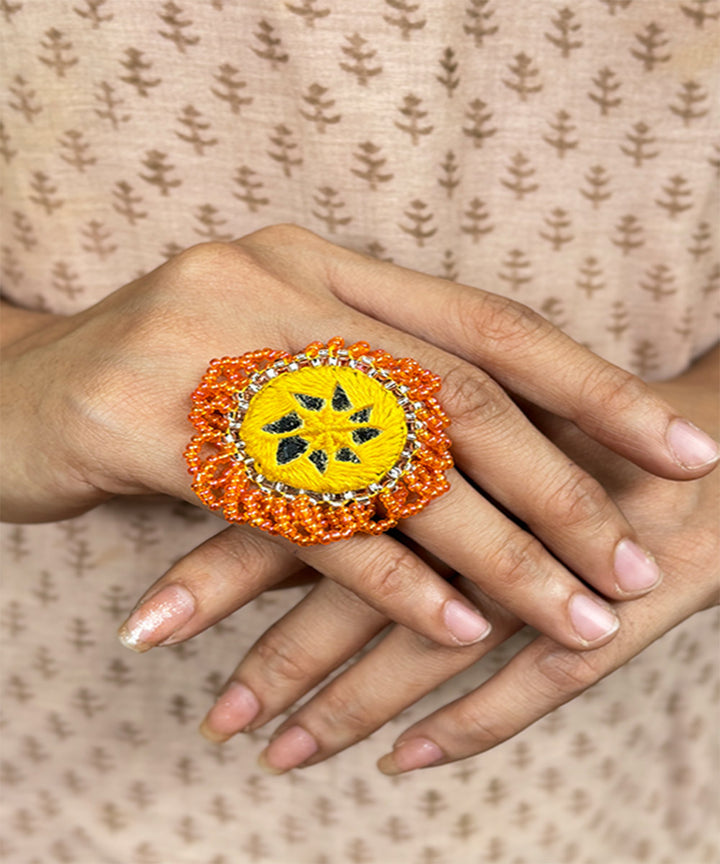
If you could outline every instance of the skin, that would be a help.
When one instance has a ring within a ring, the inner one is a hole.
[[[399,356],[411,356],[443,377],[442,403],[451,418],[455,461],[450,492],[401,526],[402,538],[357,536],[328,547],[301,549],[243,526],[228,527],[177,563],[140,601],[144,605],[170,584],[185,593],[184,612],[133,646],[142,649],[190,638],[268,588],[309,568],[326,578],[318,587],[340,605],[356,609],[357,633],[343,651],[348,657],[390,618],[428,643],[452,650],[485,639],[484,649],[503,635],[502,626],[462,639],[447,626],[452,603],[471,611],[479,602],[528,623],[566,649],[584,651],[612,642],[619,624],[609,601],[631,601],[658,583],[623,589],[615,555],[620,542],[645,543],[602,484],[538,429],[507,393],[572,424],[590,438],[652,474],[675,481],[704,477],[715,464],[708,442],[702,459],[689,460],[673,444],[675,433],[689,429],[674,408],[638,379],[586,351],[526,307],[493,294],[419,274],[343,250],[293,226],[273,226],[230,244],[206,244],[189,250],[86,310],[68,318],[6,309],[3,318],[3,455],[1,467],[3,519],[21,522],[48,521],[76,516],[115,495],[163,493],[194,502],[180,454],[188,438],[188,397],[211,358],[271,346],[296,352],[314,339],[341,333],[347,342],[364,339]],[[578,597],[591,604],[605,625],[580,632],[576,615]],[[441,578],[445,566],[462,575],[456,586]]]

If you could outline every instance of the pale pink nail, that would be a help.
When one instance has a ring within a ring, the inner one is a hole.
[[[270,773],[279,774],[298,766],[319,750],[319,745],[313,736],[304,729],[298,726],[294,726],[287,729],[271,742],[264,752],[259,757],[259,765]]]
[[[181,585],[174,584],[166,586],[136,609],[118,631],[118,638],[124,646],[138,652],[144,652],[166,640],[193,616],[195,610],[195,600],[192,594]]]
[[[472,644],[486,637],[490,633],[491,625],[480,613],[470,608],[460,601],[450,600],[445,605],[443,615],[446,626],[453,637],[462,644]]]
[[[610,609],[584,594],[577,593],[571,599],[569,605],[570,618],[577,633],[583,641],[591,643],[614,632],[619,627],[619,621],[615,615]]]
[[[236,733],[241,731],[256,717],[260,710],[260,704],[256,696],[250,689],[240,682],[232,682],[222,693],[201,724],[200,730],[203,735],[213,741],[224,741]]]
[[[654,559],[632,540],[624,539],[618,543],[615,551],[614,568],[620,590],[630,593],[649,590],[659,584],[661,580],[661,572]]]
[[[409,739],[397,745],[393,752],[382,757],[378,763],[379,769],[384,773],[393,775],[429,766],[444,759],[445,755],[438,745],[426,738],[419,737]]]
[[[668,426],[667,436],[668,444],[676,460],[683,468],[694,469],[703,467],[717,460],[720,453],[718,445],[711,437],[688,421],[683,419],[675,419]]]

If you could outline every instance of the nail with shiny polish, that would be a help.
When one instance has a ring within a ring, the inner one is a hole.
[[[438,745],[426,738],[419,737],[409,739],[397,745],[393,752],[382,757],[378,762],[378,768],[385,774],[394,775],[430,766],[444,759],[445,755]]]
[[[571,598],[569,605],[569,612],[572,623],[576,632],[584,642],[591,643],[609,635],[619,628],[619,621],[616,615],[607,607],[586,595],[578,593]]]
[[[618,586],[624,593],[636,593],[649,590],[655,587],[661,582],[662,574],[653,557],[633,541],[628,539],[623,539],[616,545],[614,560],[614,568]]]
[[[454,639],[463,644],[472,644],[486,637],[491,632],[491,625],[481,614],[457,600],[450,600],[445,605],[443,612],[444,623]]]
[[[260,704],[256,696],[250,689],[240,682],[231,682],[221,694],[202,722],[199,731],[204,737],[213,742],[218,743],[226,741],[233,735],[244,730],[260,712]]]
[[[684,419],[676,418],[669,424],[667,432],[667,440],[676,462],[686,469],[694,469],[706,466],[717,460],[720,455],[719,445],[711,437],[688,421]]]
[[[124,646],[140,653],[147,651],[166,640],[191,618],[195,611],[195,600],[192,594],[181,585],[174,584],[166,586],[139,606],[119,629],[118,638]]]
[[[282,774],[300,765],[318,751],[319,745],[311,734],[299,726],[294,726],[287,729],[274,739],[260,756],[257,763],[270,774]]]

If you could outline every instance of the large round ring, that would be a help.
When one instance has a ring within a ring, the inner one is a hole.
[[[335,336],[326,343],[313,342],[297,355],[269,348],[214,360],[192,396],[193,408],[188,418],[197,430],[184,454],[193,478],[192,488],[207,507],[222,511],[226,521],[247,523],[302,545],[329,543],[360,532],[381,534],[449,489],[445,471],[452,466],[449,436],[444,432],[450,421],[433,395],[440,389],[441,379],[410,358],[397,358],[362,341],[345,348],[343,339]]]

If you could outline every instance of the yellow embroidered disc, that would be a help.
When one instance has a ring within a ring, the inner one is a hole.
[[[373,378],[353,368],[330,366],[304,368],[283,374],[265,384],[251,399],[240,429],[240,436],[257,469],[267,480],[314,492],[337,493],[361,489],[380,480],[397,461],[403,449],[408,431],[404,412],[395,396]]]

